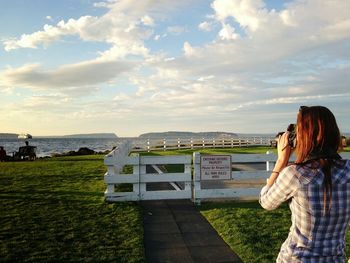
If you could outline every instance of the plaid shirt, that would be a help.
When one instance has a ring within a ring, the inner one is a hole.
[[[288,200],[292,215],[291,219],[292,223],[288,237],[283,244],[276,262],[345,262],[345,248],[344,239],[350,220],[350,160],[339,160],[332,169],[332,196],[330,212],[327,214],[324,213],[323,188],[324,175],[319,164],[297,165],[293,164],[282,170],[275,182],[271,187],[265,186],[261,191],[259,201],[262,207],[268,210],[276,209],[281,203]]]

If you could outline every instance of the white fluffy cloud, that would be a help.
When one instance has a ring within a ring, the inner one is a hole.
[[[203,22],[198,25],[198,28],[204,31],[211,31],[212,29],[212,24],[210,22],[206,21]]]
[[[62,66],[60,68],[53,70],[44,70],[37,64],[32,64],[13,69],[7,69],[0,74],[1,79],[0,86],[21,87],[25,87],[34,90],[56,90],[64,93],[86,95],[95,89],[96,85],[105,83],[116,78],[116,77],[124,72],[132,69],[134,63],[128,62],[98,61],[89,61],[80,63]]]
[[[235,33],[235,29],[228,24],[223,24],[221,29],[218,34],[221,39],[224,40],[233,40],[239,38],[239,35]]]
[[[216,0],[212,3],[212,7],[215,11],[217,19],[221,21],[225,21],[228,17],[232,17],[243,27],[245,27],[254,32],[259,28],[264,21],[268,10],[264,9],[265,3],[261,0]]]

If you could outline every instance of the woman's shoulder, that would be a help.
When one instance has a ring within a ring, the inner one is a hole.
[[[320,171],[318,166],[313,165],[295,164],[291,164],[285,168],[286,170],[286,174],[288,174],[292,176],[302,184],[307,184],[314,180],[317,176]]]
[[[334,172],[337,181],[344,183],[349,183],[350,181],[350,160],[348,159],[341,159],[336,162],[333,172]]]

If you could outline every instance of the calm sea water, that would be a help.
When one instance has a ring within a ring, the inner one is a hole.
[[[97,152],[103,152],[101,151],[111,150],[125,140],[120,138],[112,139],[108,139],[102,138],[98,139],[84,138],[34,138],[29,140],[29,145],[37,146],[37,156],[40,157],[46,156],[50,156],[55,153],[63,153],[71,151],[76,151],[82,147],[86,147],[93,150]],[[0,139],[0,146],[3,146],[6,151],[8,155],[12,155],[13,152],[18,151],[18,148],[25,145],[25,140],[21,139]]]
[[[117,138],[113,139],[99,138],[98,139],[94,138],[35,138],[28,140],[30,145],[37,146],[37,156],[39,157],[50,156],[56,153],[65,153],[71,151],[76,151],[82,147],[86,147],[93,150],[97,152],[111,151],[115,147],[119,145],[126,140],[130,141],[136,146],[146,147],[147,143],[147,139],[143,138]],[[13,152],[18,151],[19,147],[25,145],[25,140],[21,139],[6,139],[0,138],[0,146],[3,146],[6,151],[8,155],[12,155]],[[154,139],[151,141],[158,141],[162,142],[162,139]],[[178,139],[171,138],[165,138],[175,141]],[[252,135],[248,136],[239,136],[242,138],[247,137],[251,137]],[[268,137],[265,135],[261,135],[261,137]],[[258,137],[258,135],[253,135]]]

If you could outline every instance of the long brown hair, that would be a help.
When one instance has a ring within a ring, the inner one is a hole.
[[[331,206],[332,195],[332,191],[331,168],[334,163],[334,159],[338,156],[337,153],[341,146],[341,137],[339,129],[334,116],[328,108],[321,106],[314,106],[310,107],[302,106],[299,111],[297,118],[297,134],[296,157],[296,163],[299,164],[307,163],[309,161],[317,161],[321,165],[324,175],[324,212],[329,211]]]

